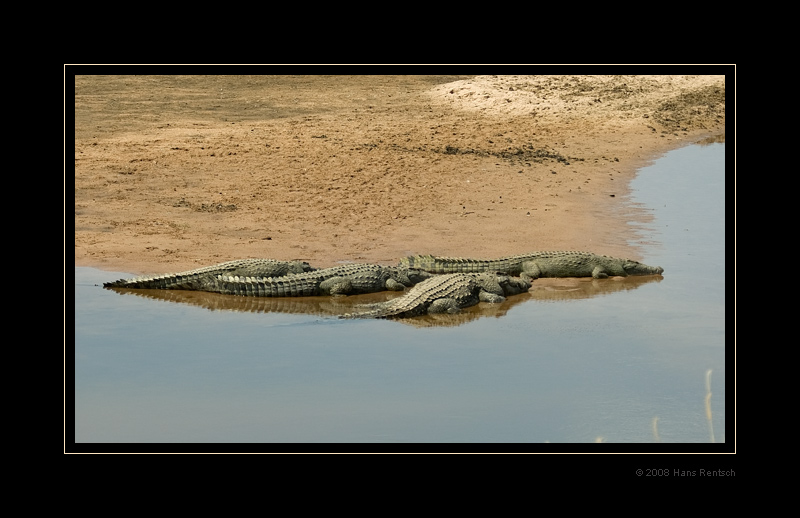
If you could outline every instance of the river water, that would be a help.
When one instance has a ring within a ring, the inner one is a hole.
[[[362,443],[371,451],[389,451],[399,443],[463,444],[514,443],[513,449],[560,447],[558,443],[640,444],[635,451],[655,451],[666,442],[691,445],[692,451],[713,451],[726,441],[725,226],[725,143],[707,143],[673,150],[638,173],[627,204],[649,217],[627,229],[647,264],[664,266],[664,276],[601,280],[538,280],[531,293],[513,297],[501,305],[481,305],[461,313],[403,321],[341,320],[335,316],[352,309],[352,304],[385,299],[396,294],[378,294],[346,298],[261,299],[188,292],[144,290],[113,291],[101,288],[103,282],[133,275],[75,267],[74,439],[78,443]]]

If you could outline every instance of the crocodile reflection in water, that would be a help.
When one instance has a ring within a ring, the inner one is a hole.
[[[110,290],[122,295],[134,295],[147,298],[202,307],[210,311],[232,311],[264,313],[304,314],[334,318],[352,312],[360,305],[388,301],[403,295],[403,292],[382,292],[342,297],[313,296],[309,297],[242,297],[199,291],[111,288]],[[637,276],[599,280],[589,278],[541,279],[535,281],[530,291],[509,297],[501,304],[482,303],[465,309],[456,314],[426,315],[393,321],[420,327],[455,327],[483,317],[501,318],[513,307],[533,300],[543,302],[562,302],[608,295],[620,291],[632,290],[649,283],[664,280],[659,276]]]

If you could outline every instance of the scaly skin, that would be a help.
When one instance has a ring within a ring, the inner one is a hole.
[[[430,273],[421,270],[369,264],[348,264],[320,270],[277,278],[231,276],[227,274],[217,275],[216,286],[208,291],[216,291],[220,293],[247,296],[274,297],[286,297],[328,295],[345,295],[392,290],[402,290],[430,277]]]
[[[646,275],[661,275],[664,270],[660,267],[652,267],[632,260],[578,251],[543,251],[491,260],[447,257],[438,257],[430,255],[411,256],[400,260],[400,266],[417,268],[436,274],[495,271],[519,276],[527,280],[534,280],[541,277],[591,277],[599,279],[611,276]]]
[[[528,290],[531,286],[528,281],[492,272],[486,272],[479,274],[469,274],[459,273],[434,276],[420,283],[403,296],[384,303],[372,305],[370,310],[345,315],[341,318],[404,318],[433,313],[454,313],[463,308],[473,306],[481,302],[499,303],[505,300],[505,296],[517,294]]]
[[[316,270],[307,263],[299,261],[281,261],[270,259],[242,259],[225,262],[210,266],[182,272],[153,276],[145,276],[128,279],[123,279],[103,284],[106,288],[114,287],[148,289],[170,289],[212,291],[218,275],[250,276],[263,277],[276,277]]]

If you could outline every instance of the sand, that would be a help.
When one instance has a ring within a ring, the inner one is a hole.
[[[628,200],[629,183],[639,169],[671,149],[705,139],[725,139],[725,76],[76,76],[75,81],[75,264],[139,275],[179,271],[239,258],[301,259],[321,268],[347,261],[395,264],[400,257],[418,253],[489,258],[549,249],[577,249],[642,260],[647,237],[635,235],[629,222],[644,222],[648,215]]]

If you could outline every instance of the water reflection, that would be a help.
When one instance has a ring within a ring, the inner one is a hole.
[[[707,369],[705,373],[705,399],[704,397],[705,416],[710,437],[709,443],[716,443],[716,439],[713,428],[713,416],[711,404],[711,398],[712,394],[711,389],[711,375],[713,371],[712,369]],[[659,417],[655,416],[652,420],[652,425],[653,441],[657,443],[662,442],[658,429]]]
[[[351,296],[285,297],[246,297],[198,291],[112,288],[105,288],[121,295],[133,295],[146,298],[201,307],[211,311],[234,311],[241,312],[303,314],[327,317],[335,317],[361,309],[362,305],[384,302],[402,296],[404,292],[383,292]],[[509,297],[501,304],[481,303],[455,314],[436,314],[396,320],[402,323],[417,327],[455,327],[483,317],[501,318],[514,307],[532,300],[551,302],[575,300],[607,295],[620,291],[633,290],[645,284],[662,281],[663,276],[632,276],[604,279],[580,278],[549,278],[536,280],[529,292]]]
[[[697,142],[696,144],[703,146],[718,143],[725,143],[725,133],[721,134],[707,137]]]

